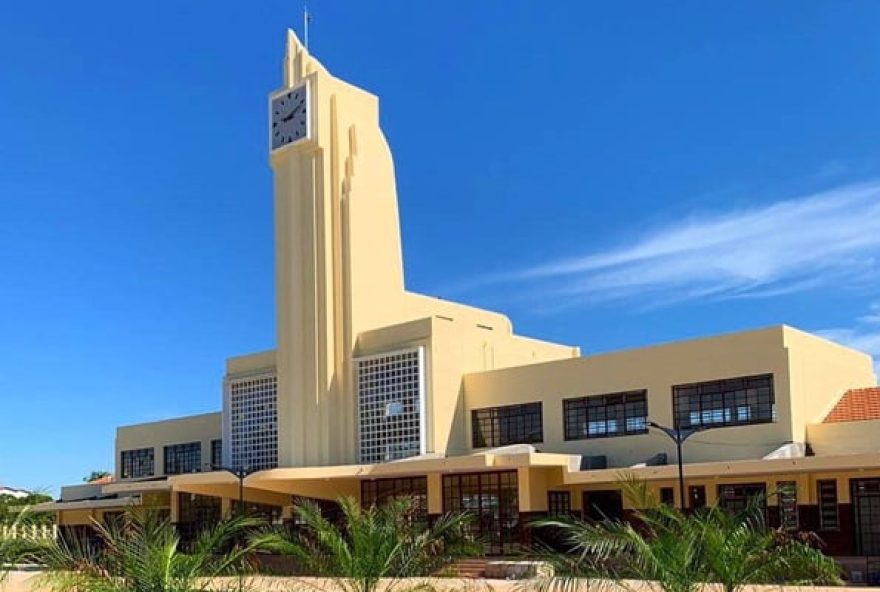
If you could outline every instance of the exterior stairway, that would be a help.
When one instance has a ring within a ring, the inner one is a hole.
[[[486,566],[489,560],[484,558],[475,558],[462,560],[452,565],[450,571],[456,574],[458,577],[476,579],[485,577]]]

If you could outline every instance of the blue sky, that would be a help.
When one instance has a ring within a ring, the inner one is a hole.
[[[880,69],[880,3],[832,1],[622,3],[313,1],[312,49],[333,73],[380,95],[384,129],[395,154],[408,288],[506,312],[523,334],[579,345],[594,352],[780,323],[820,332],[880,355]],[[266,94],[278,85],[285,27],[300,27],[300,4],[287,2],[50,2],[0,7],[0,331],[0,484],[53,490],[96,469],[112,469],[114,426],[219,409],[224,357],[274,347],[271,178],[266,155]]]

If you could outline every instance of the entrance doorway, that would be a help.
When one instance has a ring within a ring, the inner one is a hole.
[[[851,493],[855,526],[856,550],[857,554],[864,556],[880,556],[880,479],[874,478],[872,479],[857,479],[851,481]]]
[[[516,470],[504,472],[475,473],[452,475],[444,475],[443,480],[443,503],[445,512],[466,511],[473,515],[472,530],[484,543],[486,555],[501,555],[518,552],[521,530],[519,513]]]

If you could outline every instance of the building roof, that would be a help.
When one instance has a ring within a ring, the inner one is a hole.
[[[822,422],[824,423],[836,423],[880,419],[880,387],[869,387],[848,390]]]

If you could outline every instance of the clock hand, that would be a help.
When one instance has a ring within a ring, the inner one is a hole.
[[[297,114],[299,110],[303,103],[299,103],[301,104],[296,107],[295,107],[289,115],[284,118],[281,119],[281,122],[286,122],[292,119]]]

